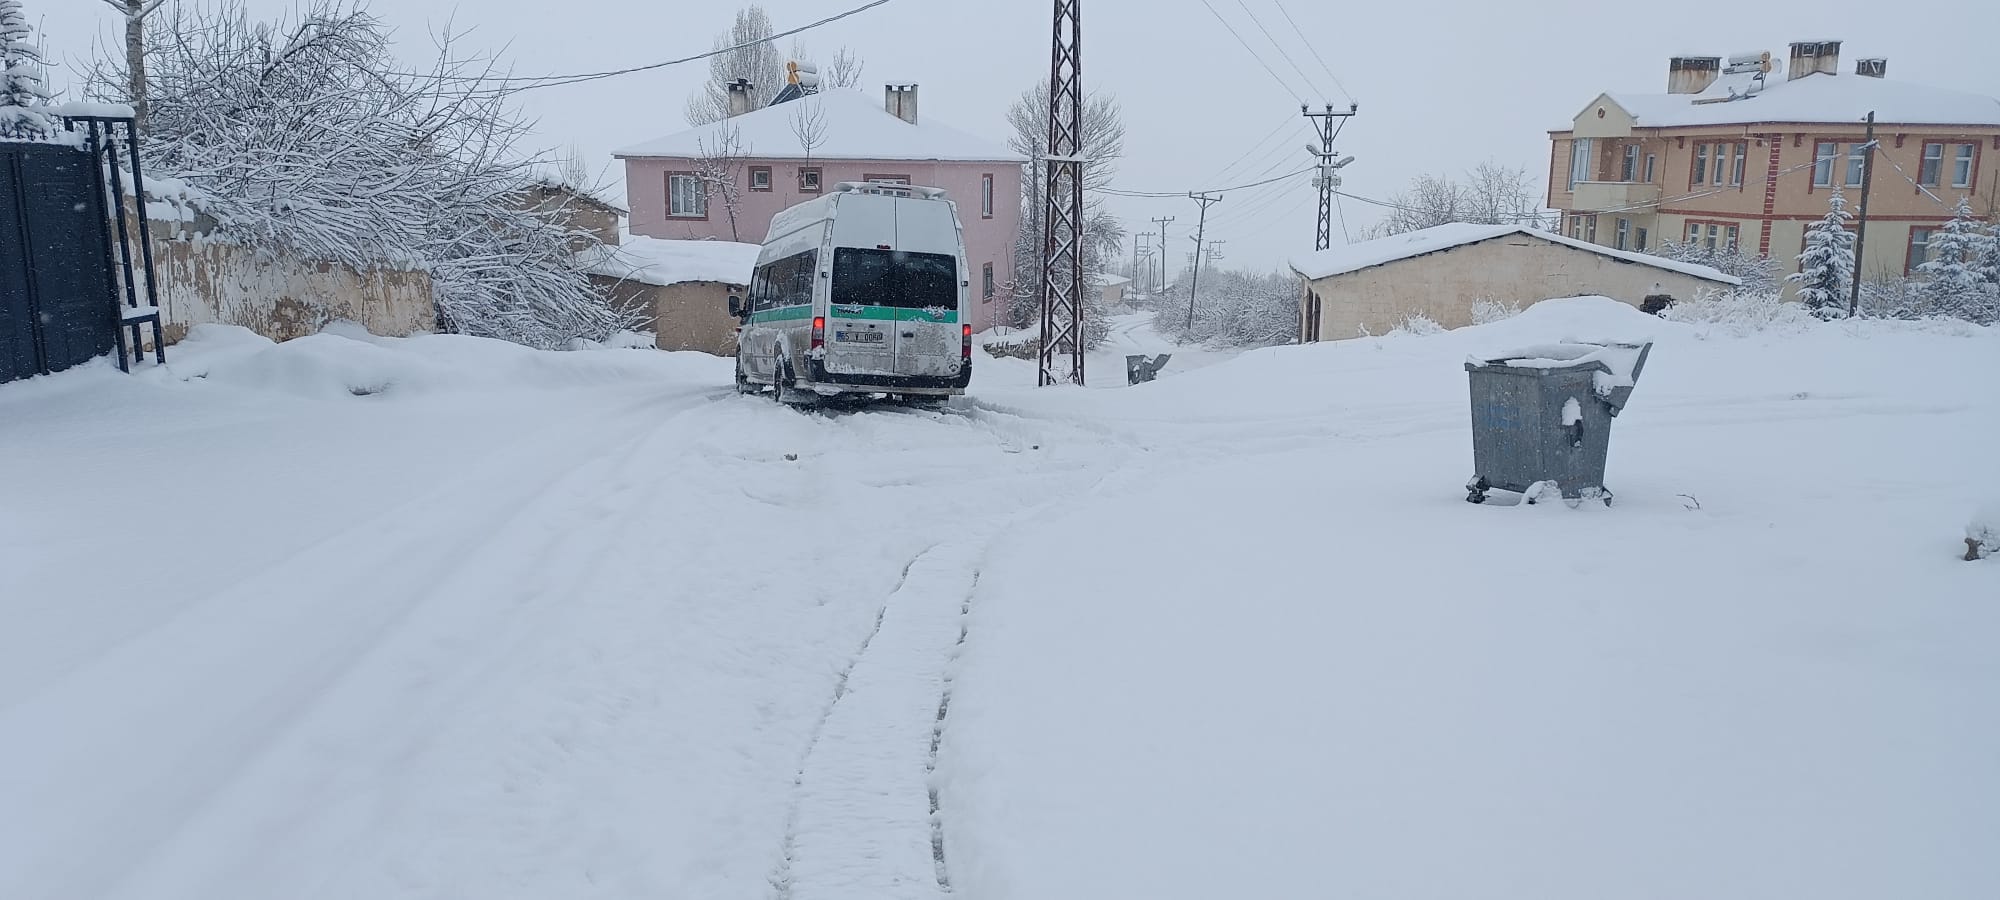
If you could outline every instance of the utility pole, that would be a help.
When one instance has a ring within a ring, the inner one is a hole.
[[[1045,169],[1044,216],[1038,385],[1085,384],[1083,327],[1084,281],[1082,250],[1084,197],[1082,142],[1083,98],[1081,79],[1080,0],[1054,0]]]
[[[1866,130],[1863,147],[1868,151],[1863,160],[1863,173],[1855,242],[1853,271],[1850,280],[1850,299],[1848,315],[1851,319],[1857,314],[1862,272],[1862,263],[1868,217],[1868,207],[1872,181],[1873,160],[1876,152],[1875,139],[1875,111],[1871,111],[1865,116]]]
[[[1146,293],[1151,293],[1151,232],[1134,233],[1135,244],[1132,276],[1136,289]]]
[[[1151,221],[1160,226],[1158,234],[1159,238],[1159,251],[1160,273],[1159,288],[1164,291],[1168,283],[1166,268],[1169,260],[1167,246],[1168,226],[1176,219],[1169,217],[1154,218]]]
[[[1319,201],[1315,247],[1316,251],[1330,248],[1334,189],[1340,184],[1336,171],[1352,161],[1352,157],[1337,164],[1334,160],[1334,140],[1338,132],[1336,119],[1342,127],[1346,120],[1358,113],[1358,104],[1351,103],[1347,112],[1336,112],[1332,104],[1327,104],[1322,112],[1312,112],[1309,106],[1301,105],[1302,115],[1312,121],[1319,140],[1319,146],[1307,145],[1307,152],[1317,160],[1318,170],[1314,183],[1319,191]]]
[[[1340,184],[1338,170],[1355,161],[1352,156],[1335,161],[1334,140],[1346,120],[1358,113],[1358,104],[1351,103],[1345,113],[1337,112],[1331,104],[1326,104],[1322,112],[1314,113],[1309,106],[1301,105],[1302,114],[1312,122],[1319,139],[1318,146],[1307,144],[1305,149],[1317,162],[1317,170],[1313,183],[1319,192],[1316,224],[1315,251],[1330,249],[1335,190]],[[1300,343],[1316,342],[1318,338],[1318,323],[1322,312],[1318,295],[1307,287],[1302,300]]]
[[[1222,200],[1222,194],[1210,195],[1204,192],[1191,192],[1187,195],[1200,205],[1197,233],[1194,237],[1195,253],[1192,266],[1187,327],[1192,330],[1194,322],[1194,316],[1201,263],[1201,253],[1205,232],[1205,218],[1209,206]]]

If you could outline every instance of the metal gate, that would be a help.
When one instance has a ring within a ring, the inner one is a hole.
[[[79,139],[76,143],[0,143],[0,382],[67,369],[117,348],[121,369],[129,363],[123,326],[130,326],[132,357],[144,352],[140,325],[152,325],[155,352],[163,362],[157,306],[152,301],[150,248],[140,235],[144,270],[134,277],[132,245],[114,127],[124,125],[127,146],[131,144],[130,119],[81,117],[65,121],[66,134]],[[149,302],[140,305],[137,286],[143,285]],[[133,184],[140,184],[133,155]],[[122,284],[127,303],[118,302]]]

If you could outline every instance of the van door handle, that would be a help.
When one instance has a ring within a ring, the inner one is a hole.
[[[900,337],[907,338],[914,338],[914,332],[902,332]]]

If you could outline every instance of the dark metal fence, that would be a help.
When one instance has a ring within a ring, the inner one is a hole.
[[[157,360],[164,363],[164,347],[154,280],[149,230],[143,210],[143,183],[132,119],[108,116],[65,117],[65,142],[0,144],[0,382],[67,369],[115,349],[121,370],[142,357],[148,328]],[[133,192],[125,190],[128,172]]]

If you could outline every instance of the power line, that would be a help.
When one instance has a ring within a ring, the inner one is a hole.
[[[1295,101],[1303,103],[1303,97],[1286,82],[1275,70],[1207,0],[1200,1],[1211,13],[1261,65],[1281,87],[1293,96]]]
[[[767,37],[684,57],[620,69],[597,72],[539,76],[452,76],[448,80],[504,84],[526,82],[518,86],[489,88],[488,93],[514,92],[579,83],[664,68],[703,60],[787,38],[882,6],[894,0],[872,0],[866,3],[801,26],[775,33]],[[394,73],[410,77],[432,77],[414,73]]]
[[[1217,193],[1243,190],[1269,184],[1313,171],[1313,167],[1308,167],[1288,174],[1247,184],[1207,189],[1192,193]],[[1116,196],[1140,198],[1170,198],[1177,199],[1184,198],[1191,192],[1152,192],[1130,191],[1103,187],[1099,192]]]
[[[1289,126],[1295,126],[1297,121],[1288,116],[1271,131],[1240,156],[1211,176],[1208,180],[1215,181],[1220,181],[1245,160],[1261,150],[1266,152],[1268,159],[1269,145],[1270,141],[1281,134]]]
[[[1331,69],[1310,40],[1306,38],[1303,30],[1285,7],[1281,0],[1274,0],[1275,5],[1285,17],[1301,40],[1319,63],[1322,69],[1333,82],[1336,88],[1352,102],[1358,102]]]
[[[1309,90],[1317,88],[1311,77],[1306,74],[1248,6],[1245,0],[1237,0],[1239,6],[1243,9],[1254,25],[1261,31],[1283,59],[1289,64],[1307,86]]]

